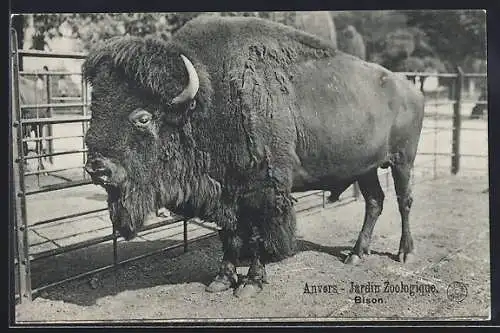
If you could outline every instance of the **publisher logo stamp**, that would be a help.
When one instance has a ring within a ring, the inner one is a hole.
[[[463,301],[467,296],[468,292],[466,285],[462,282],[454,281],[448,286],[447,291],[447,295],[449,300],[451,301],[458,302],[458,303]]]

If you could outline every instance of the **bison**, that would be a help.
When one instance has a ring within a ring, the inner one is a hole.
[[[162,207],[188,218],[197,217],[218,223],[223,251],[219,272],[205,290],[213,292],[234,288],[235,296],[244,297],[258,293],[266,281],[265,264],[296,254],[294,191],[328,190],[337,195],[357,181],[367,205],[362,229],[347,263],[354,263],[370,251],[370,241],[374,226],[383,208],[384,194],[377,176],[377,168],[391,168],[402,222],[402,233],[399,249],[399,261],[410,260],[414,249],[409,222],[412,199],[410,180],[423,120],[423,97],[406,79],[379,66],[339,51],[330,43],[296,29],[257,18],[226,18],[201,16],[189,22],[168,41],[151,38],[114,37],[94,47],[85,61],[83,74],[93,88],[91,101],[92,119],[85,139],[89,150],[86,168],[94,183],[106,188],[110,217],[115,229],[127,240],[132,239],[143,224],[147,215]],[[244,262],[250,263],[247,275],[239,280],[236,268]]]

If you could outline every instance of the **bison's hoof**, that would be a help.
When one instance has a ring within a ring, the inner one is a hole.
[[[254,296],[261,292],[263,288],[262,287],[262,283],[259,281],[254,281],[250,280],[241,284],[236,288],[233,295],[239,298],[249,298]]]
[[[361,261],[361,259],[359,255],[352,253],[354,254],[349,255],[345,260],[344,263],[347,264],[351,265],[355,265]]]
[[[410,252],[411,253],[408,253],[400,252],[398,255],[399,262],[404,263],[410,263],[414,261],[415,259],[415,254]]]
[[[169,210],[166,208],[164,207],[157,210],[157,217],[162,217],[167,218],[171,216],[171,214]]]
[[[231,283],[229,281],[225,282],[227,281],[214,280],[210,285],[206,287],[206,291],[209,292],[219,292],[224,291],[230,288],[231,287]]]
[[[210,285],[206,287],[206,291],[209,292],[219,292],[224,291],[230,288],[236,284],[237,282],[237,276],[236,273],[233,279],[231,279],[226,276],[217,275],[215,279],[212,281]]]

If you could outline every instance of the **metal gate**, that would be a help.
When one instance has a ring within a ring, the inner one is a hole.
[[[425,118],[417,157],[429,156],[427,163],[420,164],[416,161],[415,169],[426,167],[431,168],[432,179],[436,179],[442,171],[448,170],[453,174],[457,174],[461,170],[468,172],[475,171],[487,171],[488,148],[487,133],[488,129],[487,116],[487,102],[485,94],[487,83],[487,73],[465,73],[458,66],[455,73],[400,73],[408,77],[434,78],[445,81],[435,92],[431,93],[423,91],[425,98]],[[478,98],[474,93],[466,89],[465,82],[476,82],[481,81],[483,88]],[[476,121],[472,121],[473,110],[478,107],[486,109],[485,114]],[[483,163],[482,167],[471,166],[471,163],[462,163],[465,161],[479,164]],[[470,145],[473,137],[475,146]],[[478,139],[479,134],[484,137]],[[426,139],[430,144],[425,144]]]
[[[174,243],[137,256],[129,256],[120,261],[119,254],[119,238],[113,230],[105,229],[103,235],[35,251],[38,245],[30,241],[30,236],[37,228],[59,224],[71,228],[70,220],[105,213],[107,209],[103,201],[101,206],[74,212],[84,206],[78,202],[64,214],[34,221],[33,216],[39,217],[38,211],[28,202],[47,195],[53,198],[71,196],[72,191],[81,190],[90,186],[90,181],[83,170],[87,152],[83,139],[90,117],[90,106],[89,88],[83,78],[79,81],[80,94],[78,98],[61,96],[54,92],[50,83],[59,78],[72,75],[81,75],[81,71],[31,71],[19,70],[19,58],[54,58],[84,60],[86,54],[17,50],[15,31],[12,31],[10,63],[11,83],[10,117],[11,131],[11,211],[15,214],[11,219],[14,244],[17,291],[19,301],[31,300],[33,295],[59,284],[113,269],[123,264],[165,251],[181,247],[187,252],[189,242],[205,239],[216,235],[216,228],[204,223],[200,228],[208,229],[207,233],[194,237],[189,237],[188,226],[199,226],[200,222],[185,220],[181,215],[161,220],[140,230],[143,232],[172,225],[182,229],[182,238]],[[484,128],[463,128],[461,120],[464,101],[462,95],[463,79],[469,77],[486,77],[485,74],[464,74],[459,71],[453,74],[436,74],[450,80],[450,98],[443,101],[432,99],[426,101],[426,119],[422,136],[430,138],[433,144],[419,152],[417,156],[430,157],[422,163],[417,162],[415,169],[431,168],[432,174],[429,180],[438,177],[438,159],[446,158],[450,162],[452,174],[456,174],[460,167],[460,157],[488,157],[483,154],[460,154],[461,133],[465,131],[484,131]],[[108,264],[33,288],[31,266],[42,259],[52,258],[69,252],[111,242],[112,261]],[[45,83],[47,99],[46,103],[21,103],[20,92],[20,77],[33,76],[41,77]],[[296,196],[299,200],[298,212],[326,205],[326,191],[310,191]],[[439,119],[440,111],[432,112],[432,108],[440,105],[452,106],[453,110],[451,120],[453,126],[443,126]],[[437,146],[438,136],[444,132],[452,132],[451,152],[440,152]],[[76,156],[75,161],[79,159],[79,163],[72,166],[48,167],[42,164],[46,159],[49,166],[63,156]],[[341,196],[341,201],[334,205],[342,205],[357,199],[360,193],[355,184]],[[392,182],[389,169],[379,171],[383,188],[391,187]],[[73,140],[71,146],[63,150],[57,149],[59,140]],[[437,76],[433,73],[401,73],[408,76]],[[36,151],[26,153],[25,148],[28,143],[36,143]],[[34,127],[35,137],[26,136],[26,127]],[[25,110],[36,110],[36,116],[27,118]],[[27,164],[31,161],[36,163],[36,170],[27,170]],[[69,133],[58,133],[61,126],[71,127]],[[70,110],[71,116],[64,116],[62,110]],[[45,109],[45,116],[39,116],[40,109]],[[48,178],[60,180],[59,182],[47,181]],[[418,182],[426,177],[418,176]],[[58,200],[52,200],[50,204],[55,204]]]
[[[114,268],[120,265],[157,253],[180,247],[187,251],[188,243],[210,237],[215,236],[215,228],[205,224],[203,229],[210,229],[209,233],[193,238],[188,238],[188,222],[182,216],[172,216],[141,229],[142,232],[168,225],[182,224],[182,240],[167,247],[160,248],[155,251],[119,260],[118,236],[113,230],[106,235],[55,246],[49,249],[34,251],[37,245],[30,241],[30,236],[36,235],[36,228],[64,223],[69,219],[81,218],[108,211],[104,200],[100,206],[78,212],[71,212],[34,221],[29,209],[31,200],[36,201],[38,196],[49,195],[55,197],[63,197],[70,195],[69,191],[91,185],[90,181],[83,170],[87,150],[83,140],[90,118],[88,87],[82,76],[80,83],[81,96],[74,98],[58,96],[51,90],[51,82],[54,78],[73,75],[81,76],[81,72],[55,71],[19,71],[19,58],[60,58],[81,60],[85,59],[85,54],[75,53],[61,53],[27,50],[17,50],[15,31],[11,30],[10,74],[11,78],[10,114],[11,134],[11,179],[10,186],[12,215],[10,228],[14,231],[12,249],[15,254],[14,264],[16,271],[16,298],[20,301],[31,300],[33,295],[53,286]],[[113,260],[110,264],[78,274],[44,285],[33,288],[31,266],[37,261],[105,242],[112,242]],[[27,76],[42,77],[46,85],[47,98],[45,103],[22,103],[20,79]],[[65,156],[77,156],[81,155],[80,163],[71,166],[47,167],[44,162],[50,165],[56,159]],[[61,150],[55,149],[58,140],[67,140],[80,141],[79,147]],[[72,125],[72,130],[77,129],[78,133],[55,134],[57,126]],[[36,143],[34,151],[25,151],[29,143]],[[71,116],[62,116],[60,110],[71,110]],[[31,161],[37,166],[31,170],[26,169]],[[27,117],[26,109],[36,111]],[[36,130],[33,137],[32,132],[26,129],[32,127]],[[44,109],[45,115],[40,117],[41,109]],[[59,203],[53,200],[52,205]]]

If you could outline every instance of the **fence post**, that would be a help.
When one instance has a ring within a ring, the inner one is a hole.
[[[183,224],[183,238],[184,252],[187,252],[188,250],[188,220],[186,219],[184,219]]]
[[[52,96],[51,81],[51,77],[49,74],[45,74],[45,78],[47,94],[47,103],[51,104]],[[53,139],[51,138],[47,140],[48,148],[48,153],[51,154],[53,153]],[[53,125],[50,123],[46,125],[48,130],[47,133],[49,137],[53,137]],[[51,118],[53,117],[53,110],[50,106],[47,111],[48,111],[48,117]],[[50,154],[49,159],[50,163],[53,163],[53,156],[51,155]],[[41,131],[43,137],[43,129]],[[43,128],[43,125],[41,125],[42,127]]]
[[[24,176],[25,171],[24,166],[25,160],[23,146],[23,125],[21,122],[21,111],[19,103],[19,76],[17,40],[17,34],[13,28],[11,31],[11,44],[9,57],[10,63],[11,97],[10,104],[11,110],[10,125],[12,126],[11,135],[12,144],[11,169],[13,179],[10,183],[12,199],[14,201],[11,205],[15,208],[13,220],[14,223],[8,225],[14,227],[16,240],[18,263],[17,262],[18,274],[18,286],[20,297],[20,302],[27,301],[31,301],[32,297],[30,264],[28,230]]]
[[[85,79],[82,74],[81,81],[81,98],[83,106],[82,107],[82,114],[85,118],[88,114],[87,110],[88,96],[87,83]],[[82,149],[86,149],[85,139],[85,135],[87,130],[87,124],[84,120],[84,122],[82,122]],[[82,156],[82,161],[84,165],[85,165],[87,158],[87,153],[83,151]],[[82,170],[83,174],[82,176],[84,180],[85,178],[86,180],[87,175],[85,171],[86,170]]]
[[[455,100],[453,114],[453,122],[452,145],[451,174],[457,174],[459,170],[460,164],[460,142],[461,120],[461,111],[463,83],[464,78],[464,74],[461,68],[457,65],[457,75],[455,93]]]

